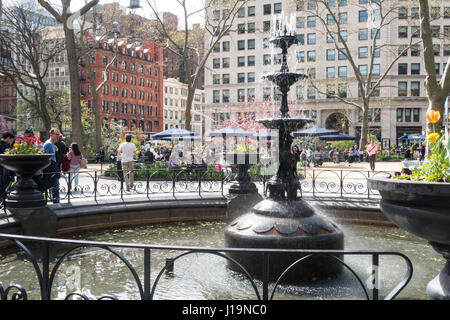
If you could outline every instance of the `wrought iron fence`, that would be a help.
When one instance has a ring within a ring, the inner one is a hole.
[[[256,299],[261,300],[273,299],[277,289],[286,274],[295,266],[307,263],[309,259],[318,255],[326,256],[333,260],[337,260],[356,280],[361,288],[362,296],[367,299],[380,300],[379,289],[379,275],[377,271],[380,265],[380,257],[387,256],[398,256],[405,262],[406,271],[404,276],[394,289],[385,296],[386,300],[394,299],[407,285],[412,277],[413,269],[412,263],[407,256],[397,252],[369,251],[306,250],[280,249],[217,248],[178,246],[168,246],[141,244],[113,243],[62,239],[36,237],[6,234],[0,234],[0,239],[9,241],[25,253],[33,267],[39,283],[40,296],[41,300],[50,300],[52,296],[52,289],[55,283],[56,276],[60,268],[69,258],[76,259],[75,251],[81,248],[99,248],[112,254],[120,260],[131,274],[140,298],[144,300],[154,300],[156,290],[163,274],[171,269],[176,261],[188,255],[195,254],[204,254],[217,256],[223,258],[225,262],[235,264],[249,282],[254,292]],[[257,283],[247,271],[237,262],[226,254],[233,251],[244,252],[260,252],[262,256],[260,264],[263,269],[262,285]],[[286,268],[275,283],[269,284],[268,277],[271,253],[301,253],[303,257],[299,259]],[[344,255],[363,256],[371,256],[372,269],[371,286],[367,286],[368,281],[364,281],[351,266],[339,258]],[[0,300],[28,300],[27,290],[19,284],[11,284],[6,287],[0,281]],[[166,252],[177,252],[177,255],[158,272],[152,283],[151,275],[153,266],[151,262],[152,253],[156,250],[162,250]],[[120,248],[128,248],[141,250],[143,260],[139,264],[143,271],[143,277],[139,275],[140,271],[120,252]],[[71,247],[52,259],[50,255],[55,246],[70,245]],[[77,298],[90,299],[86,294],[79,292],[70,292],[64,299]],[[25,243],[38,244],[38,248],[41,253],[39,257],[35,256]],[[118,299],[113,295],[105,293],[98,299]]]
[[[40,176],[36,176],[35,180],[42,192],[46,193],[47,199],[52,200],[53,196],[46,179],[53,174],[59,174],[59,191],[60,201],[70,202],[75,199],[91,198],[96,201],[102,197],[118,197],[122,200],[129,195],[137,195],[144,196],[151,200],[153,195],[162,194],[173,195],[188,194],[201,196],[205,194],[215,194],[223,197],[227,192],[228,187],[233,183],[236,176],[236,171],[217,171],[211,168],[200,171],[189,169],[172,170],[143,168],[131,170],[135,180],[132,187],[128,193],[126,186],[125,176],[120,172],[106,177],[105,171],[97,170],[85,170],[75,175],[71,173],[46,173]],[[380,171],[375,172],[356,170],[305,169],[299,172],[301,186],[298,196],[305,197],[365,198],[370,199],[380,199],[378,191],[368,188],[368,179],[375,176],[387,176],[394,172]],[[252,180],[260,187],[260,192],[266,194],[267,183],[271,176],[259,175]],[[6,190],[6,194],[11,191],[14,186],[13,180]]]

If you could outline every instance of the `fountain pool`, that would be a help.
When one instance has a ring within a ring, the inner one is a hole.
[[[249,281],[241,274],[230,270],[223,258],[209,254],[199,254],[195,253],[181,258],[175,261],[173,274],[163,274],[155,292],[154,299],[209,299],[255,299],[256,295]],[[94,299],[104,295],[113,295],[119,299],[140,299],[139,292],[130,272],[123,263],[109,252],[96,248],[84,248],[76,251],[62,264],[56,276],[52,291],[51,299],[63,299],[70,293],[76,291]],[[413,277],[408,285],[396,299],[427,299],[426,285],[440,270],[444,259],[430,247],[427,242],[398,228],[361,225],[339,225],[345,234],[345,250],[372,250],[401,252],[409,257],[414,267]],[[188,223],[157,224],[131,229],[120,229],[72,236],[73,239],[114,242],[188,246],[224,247],[223,231],[226,226],[226,222],[192,222]],[[349,272],[344,272],[338,279],[315,281],[307,288],[284,285],[277,288],[272,299],[364,299],[364,293]],[[0,255],[0,282],[6,287],[12,284],[20,284],[26,289],[29,299],[39,299],[39,284],[31,264],[21,251]],[[401,280],[406,272],[406,264],[399,256],[380,256],[380,299],[385,297]],[[358,274],[363,281],[370,278],[371,256],[353,256],[346,255],[345,260]],[[151,278],[152,283],[165,264],[166,258],[178,256],[181,252],[157,250],[152,249],[151,260],[152,269]],[[140,278],[143,279],[143,251],[139,249],[120,248],[116,250],[123,254],[135,268]],[[50,255],[59,255],[58,249]]]

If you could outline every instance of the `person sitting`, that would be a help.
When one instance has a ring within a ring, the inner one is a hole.
[[[103,163],[105,158],[105,153],[103,145],[102,147],[101,145],[97,154],[96,153],[95,162],[98,163]]]
[[[172,170],[176,170],[181,168],[176,158],[176,153],[171,153],[170,158],[169,156],[168,167],[169,171]]]

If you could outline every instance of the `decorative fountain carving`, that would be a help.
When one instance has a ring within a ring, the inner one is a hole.
[[[307,249],[342,250],[344,236],[342,231],[333,223],[315,213],[313,208],[306,202],[298,197],[298,191],[301,187],[296,174],[296,161],[294,155],[290,153],[293,140],[291,133],[301,129],[307,124],[314,121],[307,119],[290,117],[287,97],[291,86],[300,79],[308,78],[304,74],[288,72],[287,57],[289,47],[298,43],[298,39],[292,35],[288,35],[285,28],[284,34],[269,40],[275,46],[282,49],[282,65],[280,71],[265,76],[264,78],[274,83],[280,87],[282,97],[279,117],[259,120],[266,128],[279,130],[279,166],[276,174],[268,183],[269,196],[254,206],[249,213],[240,216],[230,223],[225,232],[225,239],[227,247],[248,248]],[[286,283],[297,283],[309,280],[314,277],[321,278],[332,276],[340,272],[342,268],[341,264],[329,257],[317,257],[293,269],[280,280]],[[277,280],[283,270],[305,256],[304,255],[284,253],[269,258],[277,263],[270,263],[269,278],[272,282]],[[263,278],[263,267],[257,263],[261,253],[248,253],[242,254],[237,252],[228,254],[240,263],[249,273],[257,278]],[[230,265],[233,270],[238,271]]]

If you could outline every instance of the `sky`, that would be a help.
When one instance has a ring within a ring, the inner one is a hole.
[[[179,19],[179,24],[180,26],[184,25],[183,14],[182,7],[178,4],[176,0],[148,0],[156,4],[156,9],[160,12],[167,11],[178,15]],[[186,0],[188,12],[194,12],[202,8],[203,4],[203,0]],[[143,8],[137,9],[135,13],[149,18],[151,10],[148,6],[147,0],[142,0],[140,2]],[[192,24],[199,23],[203,24],[203,15],[198,14],[187,19],[191,27]],[[103,4],[115,2],[119,2],[123,6],[129,6],[129,0],[100,0],[99,4]],[[72,0],[72,10],[76,10],[80,8],[85,4],[85,0]],[[19,0],[3,0],[4,4],[21,2]],[[60,0],[47,0],[49,3],[57,5],[61,4]]]

